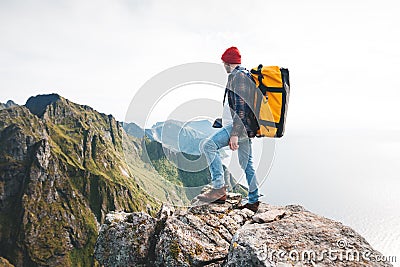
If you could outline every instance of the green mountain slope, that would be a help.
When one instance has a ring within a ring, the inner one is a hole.
[[[100,113],[87,106],[76,104],[55,94],[31,97],[25,105],[0,110],[0,256],[6,259],[16,266],[89,266],[94,265],[92,254],[99,227],[107,213],[112,210],[136,211],[145,210],[153,214],[158,208],[161,201],[182,202],[181,192],[162,178],[150,165],[142,160],[142,145],[140,140],[126,134],[119,123],[112,116]],[[158,200],[152,197],[157,196]]]

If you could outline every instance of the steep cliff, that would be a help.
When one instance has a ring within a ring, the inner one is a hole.
[[[99,225],[103,223],[106,214],[112,210],[131,212],[144,210],[153,215],[159,206],[158,202],[139,186],[138,181],[147,181],[161,199],[170,197],[163,194],[163,184],[157,180],[159,175],[141,159],[141,141],[126,134],[119,123],[110,115],[100,113],[87,106],[75,104],[55,94],[33,97],[28,100],[25,106],[18,106],[0,110],[0,256],[6,259],[15,266],[90,266],[95,264],[92,256]]]
[[[350,228],[340,223],[317,215],[305,210],[303,207],[294,205],[279,207],[261,203],[259,210],[255,213],[247,209],[237,209],[236,207],[240,200],[240,194],[229,194],[227,204],[213,204],[184,208],[175,209],[164,205],[155,218],[143,213],[127,213],[115,212],[108,214],[105,222],[102,226],[96,243],[95,256],[104,267],[113,266],[210,266],[236,266],[241,267],[264,266],[272,267],[277,266],[283,267],[296,266],[369,266],[373,267],[384,266],[393,266],[388,262],[379,261],[382,254],[372,248],[364,238]]]

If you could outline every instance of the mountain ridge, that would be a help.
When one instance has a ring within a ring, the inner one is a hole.
[[[0,256],[15,266],[96,266],[97,262],[93,259],[93,249],[100,225],[104,222],[106,214],[112,211],[134,212],[143,211],[154,215],[163,201],[185,206],[190,203],[188,197],[195,194],[182,187],[182,179],[187,179],[191,183],[208,183],[209,175],[200,173],[197,177],[190,173],[181,173],[172,180],[163,178],[171,172],[178,175],[178,170],[160,152],[164,152],[159,143],[145,138],[138,138],[127,134],[123,128],[123,123],[117,121],[113,116],[98,112],[89,106],[77,104],[57,94],[31,96],[24,105],[18,105],[0,110]],[[158,159],[150,159],[142,155],[149,153],[157,155]],[[153,148],[148,147],[146,142],[151,142]]]
[[[141,141],[127,135],[113,116],[100,113],[87,106],[76,104],[58,95],[34,97],[27,101],[27,105],[0,110],[0,255],[16,266],[40,266],[44,265],[81,266],[95,265],[92,254],[99,226],[103,221],[106,213],[112,210],[139,211],[155,212],[160,203],[139,186],[137,178],[155,180],[158,175],[155,171],[148,168],[141,158]],[[125,155],[127,150],[130,154],[127,162]],[[131,166],[136,170],[132,178]],[[162,190],[163,184],[155,185]]]

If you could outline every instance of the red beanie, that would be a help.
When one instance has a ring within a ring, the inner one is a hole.
[[[241,55],[237,47],[230,47],[225,51],[221,57],[222,61],[223,61],[229,64],[241,64]]]

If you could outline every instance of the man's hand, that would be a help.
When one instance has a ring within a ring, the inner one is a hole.
[[[232,151],[233,151],[237,150],[239,146],[238,141],[238,136],[231,136],[229,142],[229,146]]]

